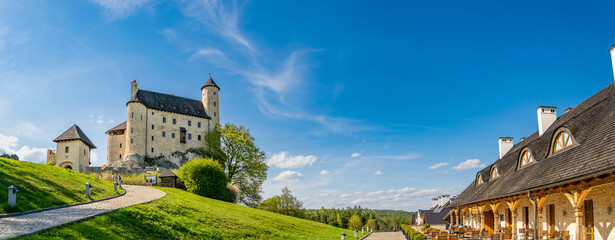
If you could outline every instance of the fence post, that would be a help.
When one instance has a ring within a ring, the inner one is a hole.
[[[8,187],[8,199],[9,205],[11,208],[15,208],[16,206],[16,196],[17,192],[19,192],[15,186],[12,185]]]
[[[346,235],[343,231],[341,234],[341,240],[345,240],[345,237]]]
[[[357,234],[358,230],[356,229],[354,229],[354,236],[356,240],[357,238]]]
[[[91,185],[88,181],[85,185],[85,192],[86,198],[91,198]]]

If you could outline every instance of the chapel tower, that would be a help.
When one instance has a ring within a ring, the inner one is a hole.
[[[210,75],[209,79],[201,89],[202,93],[202,102],[208,116],[211,117],[209,129],[214,129],[215,125],[220,123],[219,102],[219,93],[220,89],[214,81]]]

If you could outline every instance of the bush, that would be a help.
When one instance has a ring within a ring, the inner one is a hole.
[[[227,191],[227,178],[221,166],[217,162],[210,158],[195,158],[190,160],[179,169],[179,177],[188,191],[198,195],[219,200],[228,201],[229,195]]]
[[[406,233],[409,237],[410,239],[415,240],[425,240],[427,239],[426,236],[419,232],[415,230],[409,226],[405,224],[402,224],[401,227]],[[428,225],[429,225],[430,224],[425,224]],[[426,226],[428,227],[430,226]]]
[[[54,162],[50,161],[48,161],[47,164],[48,165],[52,166],[55,165]]]
[[[355,230],[361,229],[361,228],[363,225],[361,218],[357,215],[355,213],[349,220],[348,224],[348,228],[351,230]]]
[[[424,224],[424,228],[427,229],[431,228],[430,227],[430,224]]]

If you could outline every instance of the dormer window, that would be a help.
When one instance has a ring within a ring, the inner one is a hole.
[[[484,182],[480,173],[477,174],[476,182],[476,186],[480,185],[480,184],[484,183]]]
[[[496,167],[494,167],[496,166],[492,167],[490,175],[490,180],[492,180],[498,177],[499,177],[499,173]]]
[[[572,135],[568,129],[564,128],[559,128],[554,135],[556,136],[552,141],[552,145],[551,154],[554,154],[567,148],[574,145],[576,143],[572,136]]]
[[[518,168],[521,168],[534,162],[534,159],[532,154],[530,150],[528,149],[527,149],[522,152],[522,153],[519,160]]]

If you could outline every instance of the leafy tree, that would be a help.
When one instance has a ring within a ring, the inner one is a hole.
[[[344,225],[344,221],[342,219],[339,212],[338,214],[337,212],[336,224],[337,222],[337,227],[343,228]]]
[[[282,195],[272,197],[264,201],[258,205],[258,208],[261,209],[277,213],[301,218],[305,218],[305,211],[303,207],[303,203],[291,194],[291,191],[285,186],[282,190]]]
[[[359,216],[355,214],[349,220],[348,224],[348,228],[352,230],[357,229],[357,230],[362,228],[360,227],[363,227],[363,223],[360,217]]]
[[[376,220],[370,219],[366,222],[366,225],[370,227],[370,229],[374,229],[374,230],[378,229],[378,227],[375,221]]]
[[[189,161],[179,169],[179,177],[188,191],[196,194],[202,196],[220,200],[227,201],[229,196],[227,190],[227,178],[222,168],[217,162],[210,158],[196,158]]]
[[[268,167],[264,161],[265,155],[254,143],[254,139],[247,128],[230,123],[226,123],[223,127],[216,125],[215,130],[208,132],[204,138],[208,149],[200,149],[201,155],[207,156],[217,160],[221,163],[229,182],[235,186],[240,190],[239,201],[248,206],[255,207],[262,199],[262,184],[266,180]]]

